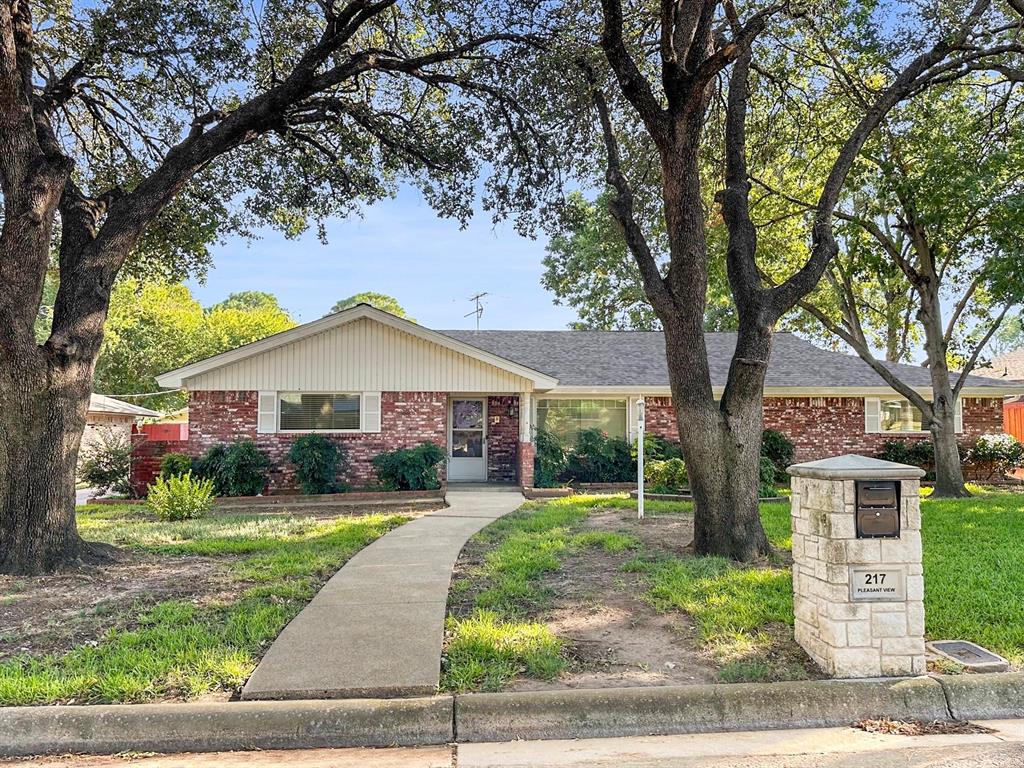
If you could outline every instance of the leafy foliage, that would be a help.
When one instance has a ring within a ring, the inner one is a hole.
[[[609,437],[599,429],[588,429],[580,432],[566,460],[565,477],[575,482],[590,483],[628,482],[636,478],[636,464],[629,443],[620,438]]]
[[[682,451],[679,443],[650,432],[644,432],[644,452],[645,460],[665,460],[678,458],[682,459]],[[638,445],[634,444],[633,449],[633,455],[636,459]]]
[[[766,457],[770,460],[775,470],[775,474],[771,482],[783,482],[787,476],[786,469],[793,464],[795,456],[795,445],[783,433],[772,429],[765,429],[762,434],[761,456]]]
[[[225,301],[204,310],[185,285],[122,279],[112,292],[104,339],[94,378],[96,391],[113,394],[157,392],[156,376],[161,373],[294,327],[295,321],[279,306],[273,296],[260,292],[245,292],[229,296]],[[157,395],[139,399],[139,403],[152,407],[170,409],[184,405],[185,395],[178,393],[170,395]]]
[[[397,299],[387,294],[369,291],[355,294],[345,299],[340,300],[331,308],[331,314],[336,313],[362,303],[368,304],[376,308],[410,321],[415,322],[413,318],[409,317]]]
[[[534,485],[539,488],[559,487],[566,468],[566,450],[560,438],[548,429],[537,429],[534,441],[535,450],[534,467]]]
[[[379,482],[386,490],[431,490],[439,488],[438,469],[446,457],[445,451],[433,442],[427,441],[414,448],[396,450],[379,454],[371,460]]]
[[[934,461],[934,446],[930,440],[886,440],[877,454],[877,458],[897,463],[920,467],[927,470],[931,468]]]
[[[339,490],[338,475],[347,469],[347,459],[341,446],[320,434],[308,434],[297,437],[292,444],[287,455],[288,460],[296,466],[296,477],[304,494],[324,494],[333,493]]]
[[[775,486],[777,480],[777,469],[771,458],[762,455],[759,460],[759,480],[758,495],[762,498],[770,498],[779,495]]]
[[[193,460],[191,456],[185,454],[173,452],[170,452],[163,455],[161,462],[161,468],[160,475],[164,478],[169,478],[175,476],[180,476],[191,472],[193,468]]]
[[[194,477],[190,471],[182,475],[172,475],[166,478],[160,476],[148,487],[146,505],[160,520],[167,521],[189,520],[204,517],[209,513],[213,505],[214,484],[212,480]]]
[[[968,453],[968,460],[975,466],[987,471],[986,479],[1004,475],[1024,465],[1024,446],[1014,436],[1007,434],[980,435]]]
[[[95,432],[94,438],[82,450],[82,458],[78,471],[79,478],[95,489],[124,496],[133,495],[130,479],[132,446],[130,439],[123,431],[106,428],[101,428]]]
[[[684,462],[680,457],[671,459],[646,461],[644,465],[644,479],[649,491],[655,493],[676,493],[687,488],[689,483],[689,479]]]
[[[252,496],[262,494],[268,479],[268,470],[271,465],[270,459],[250,440],[241,440],[230,445],[220,444],[211,447],[198,459],[193,462],[193,469],[197,476],[212,480],[215,496]]]

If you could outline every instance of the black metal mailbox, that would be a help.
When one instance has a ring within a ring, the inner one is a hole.
[[[900,481],[856,481],[856,534],[858,538],[900,538]]]

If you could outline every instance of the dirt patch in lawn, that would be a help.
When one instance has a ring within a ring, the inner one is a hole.
[[[108,629],[134,627],[140,612],[164,600],[190,600],[197,605],[236,599],[239,586],[224,574],[227,558],[214,559],[195,556],[162,556],[119,550],[117,563],[98,567],[85,567],[72,572],[36,577],[0,576],[0,660],[22,654],[37,656],[68,651],[87,642],[99,640]]]

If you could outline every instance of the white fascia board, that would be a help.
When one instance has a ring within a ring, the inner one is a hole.
[[[161,387],[180,388],[186,379],[303,339],[360,319],[368,318],[397,329],[421,339],[455,351],[532,381],[537,389],[549,389],[557,385],[557,379],[422,326],[365,304],[361,304],[354,307],[290,329],[180,368],[167,372],[156,377],[157,382]]]

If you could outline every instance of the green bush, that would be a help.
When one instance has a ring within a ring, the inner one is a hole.
[[[775,485],[777,474],[777,468],[771,459],[766,456],[761,456],[759,468],[759,496],[763,498],[774,497],[778,495]]]
[[[934,446],[930,440],[889,440],[884,442],[880,451],[876,455],[879,459],[920,467],[928,471],[934,464]]]
[[[328,494],[343,490],[337,481],[339,471],[344,472],[347,468],[347,461],[342,447],[322,435],[316,434],[307,434],[298,438],[293,442],[287,455],[288,460],[296,466],[296,477],[304,494]]]
[[[978,438],[970,450],[967,457],[971,464],[986,472],[985,480],[1011,472],[1024,464],[1024,446],[1013,435],[1003,434],[996,435],[983,435]]]
[[[566,452],[561,440],[554,433],[540,428],[535,435],[534,486],[540,488],[560,487],[566,467]]]
[[[660,461],[672,459],[682,459],[682,450],[678,442],[668,440],[660,435],[645,432],[644,439],[644,452],[645,460],[655,460]],[[634,460],[637,456],[637,440],[633,446],[632,453]]]
[[[761,456],[769,459],[775,469],[772,483],[785,481],[787,474],[785,470],[794,463],[795,455],[795,445],[783,433],[772,429],[765,429],[762,434],[761,451]]]
[[[257,448],[252,440],[242,440],[229,446],[222,444],[213,446],[199,459],[193,463],[193,471],[200,477],[212,480],[215,496],[254,496],[262,493],[268,480],[268,470],[271,464],[269,458]]]
[[[645,461],[644,470],[644,476],[645,482],[651,492],[656,493],[676,493],[687,488],[689,483],[687,471],[683,460],[678,458],[663,460],[655,460]]]
[[[430,490],[439,488],[438,467],[446,458],[445,451],[434,443],[428,441],[414,448],[396,450],[379,454],[372,461],[380,484],[387,490]]]
[[[573,481],[598,483],[627,482],[636,478],[636,463],[629,443],[620,438],[610,438],[599,429],[587,429],[580,433],[574,446],[567,457],[565,475]]]
[[[103,493],[111,492],[117,495],[126,496],[133,495],[130,480],[131,456],[132,450],[130,438],[122,432],[109,429],[100,429],[82,450],[82,460],[78,469],[79,479]]]
[[[183,475],[192,471],[193,460],[191,456],[180,453],[171,452],[166,454],[162,458],[160,476],[164,478]]]
[[[167,478],[157,477],[155,482],[148,487],[147,506],[159,519],[166,521],[176,521],[200,518],[208,514],[213,504],[214,482],[210,479],[193,478],[191,471],[181,475],[172,475]]]

